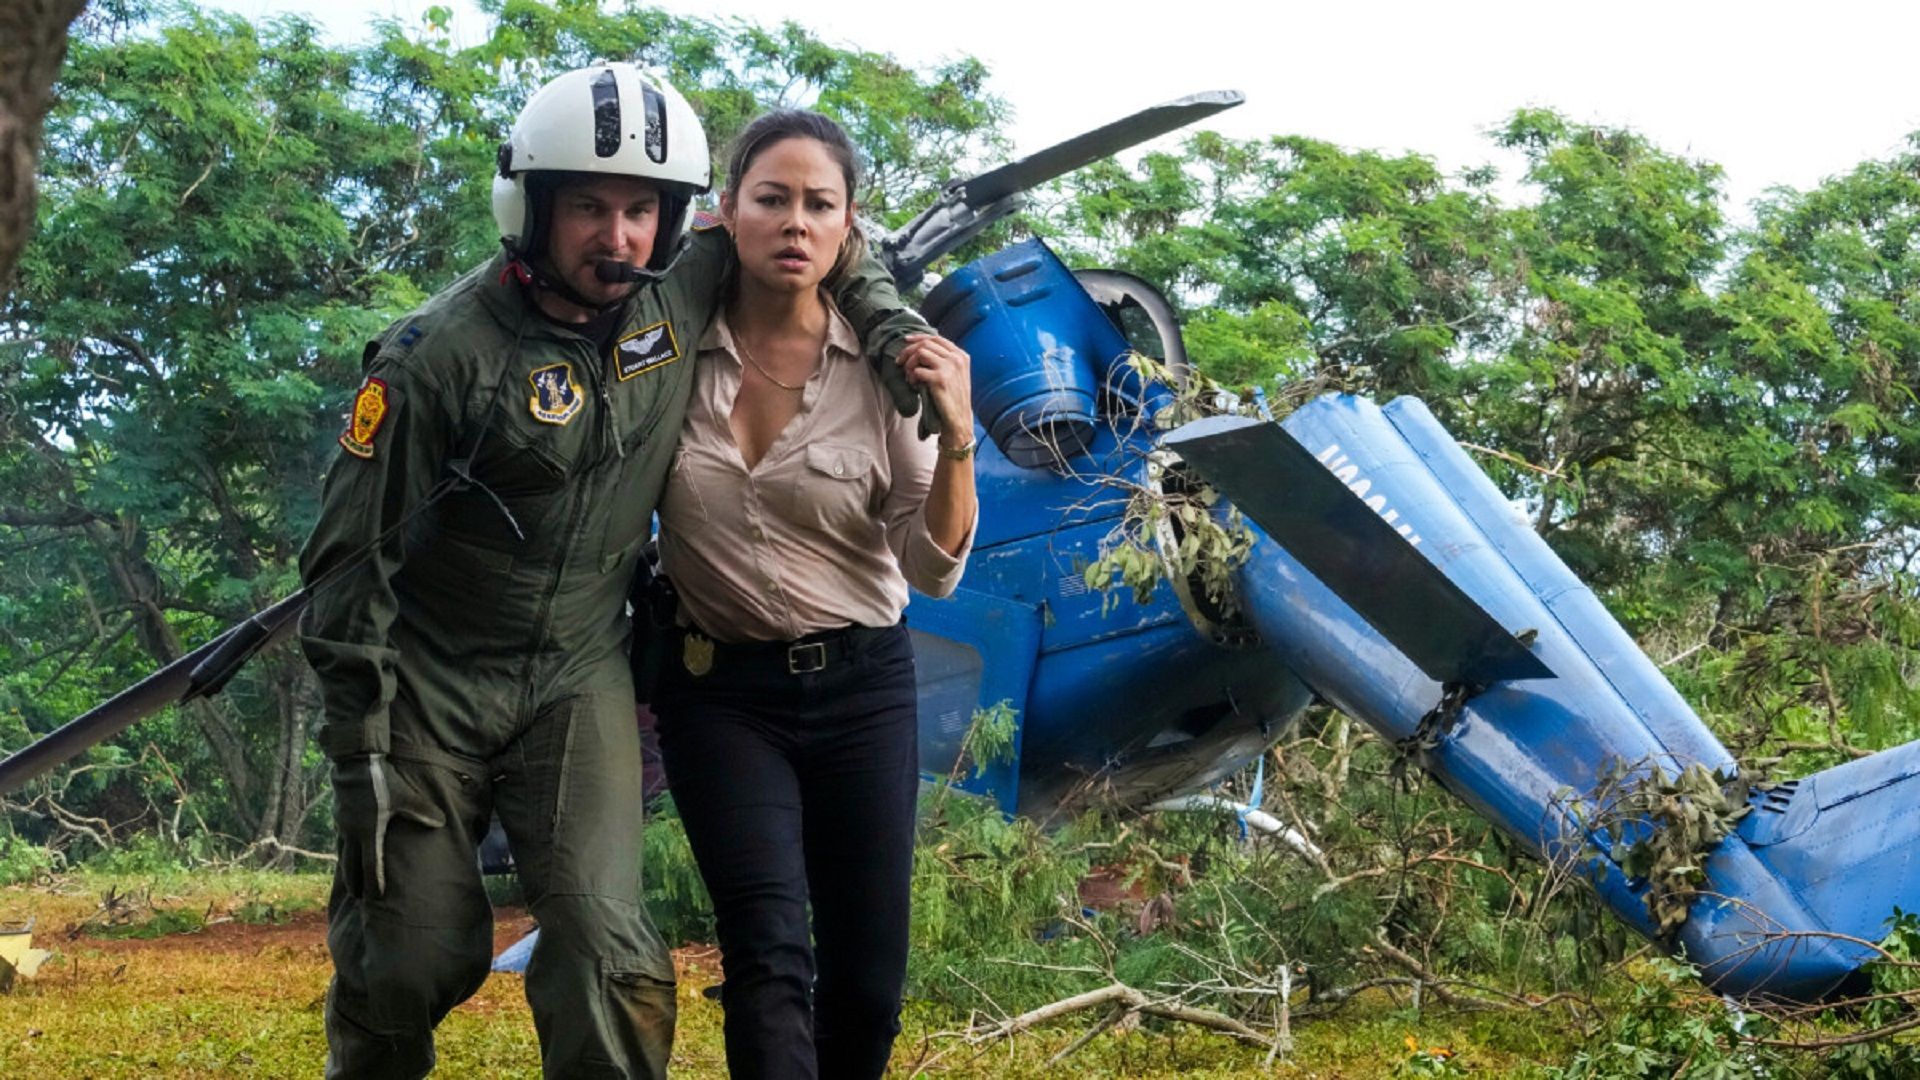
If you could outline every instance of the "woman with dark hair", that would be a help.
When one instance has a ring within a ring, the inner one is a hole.
[[[898,357],[910,384],[927,389],[944,427],[937,443],[916,438],[917,421],[900,416],[823,286],[860,253],[863,240],[854,220],[855,153],[839,125],[818,114],[786,110],[759,117],[735,141],[720,211],[740,258],[731,298],[701,343],[694,392],[662,505],[661,568],[679,591],[679,635],[653,702],[669,783],[714,906],[724,967],[725,1041],[734,1077],[879,1077],[896,1036],[906,960],[917,769],[914,665],[902,614],[910,586],[935,597],[952,592],[970,546],[976,512],[968,356],[933,333],[913,338]]]

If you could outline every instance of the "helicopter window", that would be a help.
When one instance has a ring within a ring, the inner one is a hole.
[[[1124,303],[1116,305],[1108,305],[1103,308],[1109,319],[1121,332],[1130,347],[1145,355],[1164,360],[1167,350],[1158,330],[1145,310],[1136,303]]]
[[[966,644],[914,629],[911,633],[917,670],[919,697],[920,754],[923,769],[945,776],[955,765],[979,698],[985,664],[980,651]]]

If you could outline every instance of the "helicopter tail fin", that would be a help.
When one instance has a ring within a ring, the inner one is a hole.
[[[1742,822],[1741,833],[1763,863],[1794,885],[1803,901],[1829,931],[1869,941],[1884,937],[1894,911],[1912,913],[1920,909],[1920,741],[1896,747],[1754,793],[1754,811]]]

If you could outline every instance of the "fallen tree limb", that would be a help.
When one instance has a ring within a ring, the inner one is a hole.
[[[1098,1027],[1104,1029],[1118,1023],[1131,1013],[1186,1023],[1221,1033],[1263,1048],[1272,1048],[1269,1038],[1238,1020],[1215,1011],[1184,1004],[1174,1000],[1151,998],[1141,991],[1119,982],[1108,986],[1054,1002],[997,1023],[974,1028],[964,1035],[966,1042],[973,1045],[1015,1036],[1047,1022],[1086,1010],[1104,1006],[1110,1010]],[[1068,1050],[1076,1050],[1088,1040],[1084,1038]]]
[[[1487,1010],[1503,1008],[1501,1004],[1454,993],[1446,987],[1453,982],[1429,971],[1416,958],[1388,942],[1384,932],[1376,933],[1374,944],[1370,948],[1377,950],[1394,963],[1415,976],[1415,992],[1429,991],[1444,1004],[1465,1010]]]

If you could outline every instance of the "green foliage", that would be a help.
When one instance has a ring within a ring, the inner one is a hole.
[[[88,930],[91,935],[97,938],[150,940],[173,935],[197,933],[206,927],[205,919],[197,910],[184,907],[173,907],[156,910],[149,918],[139,921],[98,926]]]
[[[1883,955],[1866,966],[1871,986],[1871,998],[1859,1012],[1858,1021],[1869,1028],[1883,1028],[1909,1021],[1920,998],[1920,915],[1896,907],[1887,936],[1878,943]],[[1856,1042],[1837,1048],[1826,1060],[1831,1076],[1843,1080],[1891,1080],[1920,1075],[1920,1045],[1892,1038]]]
[[[1163,580],[1180,580],[1196,586],[1217,612],[1230,617],[1236,610],[1232,576],[1251,554],[1254,538],[1235,507],[1222,505],[1217,490],[1180,470],[1172,470],[1158,460],[1148,462],[1148,485],[1128,487],[1125,511],[1101,546],[1099,555],[1081,569],[1088,588],[1103,592],[1103,613],[1120,600],[1119,588],[1130,590],[1135,603],[1146,604]],[[1178,379],[1160,360],[1133,352],[1127,360],[1142,385],[1166,388],[1173,396],[1151,419],[1158,428],[1166,429],[1228,409],[1253,408],[1253,402],[1196,371]]]
[[[1017,710],[1012,708],[1010,699],[1004,699],[988,708],[976,708],[961,744],[963,758],[972,760],[974,777],[979,778],[989,767],[1014,763],[1019,726]]]
[[[1875,999],[1866,1007],[1864,1018],[1870,1025],[1890,1024],[1912,1010],[1914,1001],[1920,998],[1920,915],[1896,906],[1886,935],[1879,944],[1881,956],[1865,966]]]
[[[154,834],[137,834],[120,846],[104,850],[85,860],[81,865],[89,874],[128,877],[186,873],[187,863],[181,851],[167,844]]]
[[[693,942],[715,941],[711,900],[689,846],[684,825],[668,795],[650,810],[643,837],[642,878],[647,911],[664,939],[672,946]]]
[[[1188,350],[1199,370],[1225,383],[1256,383],[1277,377],[1319,387],[1361,386],[1380,397],[1420,391],[1444,410],[1459,379],[1449,360],[1463,344],[1491,339],[1499,315],[1492,303],[1504,286],[1503,215],[1491,197],[1477,187],[1451,188],[1429,159],[1349,152],[1316,140],[1284,137],[1240,142],[1203,132],[1188,139],[1182,155],[1146,154],[1133,175],[1113,162],[1092,166],[1063,180],[1068,197],[1048,224],[1074,259],[1115,264],[1161,286],[1175,303],[1190,312]]]
[[[291,898],[266,896],[256,892],[244,897],[231,913],[232,920],[241,924],[276,926],[289,924],[299,915],[320,910],[324,905],[311,898],[295,897]]]
[[[1611,856],[1594,847],[1591,858],[1612,858],[1628,878],[1646,881],[1645,903],[1658,932],[1665,937],[1674,933],[1687,918],[1689,907],[1705,877],[1708,857],[1752,809],[1745,797],[1745,784],[1693,762],[1671,779],[1656,762],[1644,770],[1616,761],[1602,771],[1600,783],[1589,799],[1576,800],[1569,806],[1588,835],[1605,834]]]
[[[24,839],[16,834],[0,834],[0,886],[38,882],[49,877],[64,865],[64,861],[58,853]]]
[[[1468,1069],[1449,1048],[1434,1046],[1424,1047],[1412,1036],[1406,1037],[1407,1057],[1395,1065],[1393,1077],[1449,1077],[1469,1075]]]
[[[1697,993],[1698,972],[1684,963],[1657,958],[1645,964],[1626,1008],[1566,1066],[1548,1071],[1557,1080],[1623,1080],[1627,1078],[1725,1078],[1764,1075],[1763,1052],[1741,1042],[1741,1035],[1753,1034],[1757,1021],[1718,999]]]
[[[1823,1017],[1826,1030],[1843,1030],[1857,1023],[1868,1029],[1887,1029],[1909,1023],[1920,1000],[1920,915],[1895,907],[1887,935],[1879,943],[1881,956],[1865,965],[1872,993],[1856,1015],[1852,1010],[1831,1010],[1842,1015]],[[1882,1038],[1850,1042],[1829,1052],[1823,1062],[1827,1075],[1842,1080],[1895,1080],[1920,1075],[1920,1047],[1910,1039]]]

